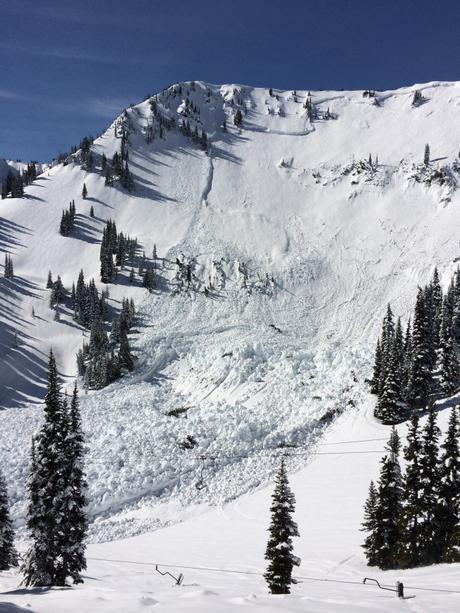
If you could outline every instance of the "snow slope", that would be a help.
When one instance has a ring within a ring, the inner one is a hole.
[[[32,610],[36,613],[60,613],[64,611],[98,612],[193,611],[204,613],[228,613],[236,611],[308,611],[312,613],[365,613],[398,611],[447,613],[457,611],[460,603],[460,565],[443,565],[406,571],[380,571],[366,567],[360,547],[363,536],[359,530],[363,503],[367,493],[368,482],[378,474],[378,461],[390,428],[377,423],[372,416],[372,402],[353,410],[339,418],[317,449],[320,454],[311,459],[307,467],[291,476],[291,484],[297,498],[296,516],[301,536],[295,542],[295,551],[303,560],[296,573],[300,582],[294,586],[290,596],[269,596],[261,574],[265,571],[264,553],[271,487],[259,489],[254,493],[201,515],[195,515],[182,523],[133,538],[90,546],[88,550],[88,568],[84,584],[72,590],[55,590],[37,595],[30,591],[17,589],[18,579],[14,573],[1,573],[0,584],[4,592],[0,597],[0,611]],[[365,576],[377,579],[386,587],[394,588],[396,580],[404,581],[406,597],[415,597],[400,602],[392,592],[379,590],[375,585],[362,585]],[[162,577],[153,570],[157,562],[162,572],[168,571],[177,577],[181,571],[184,575],[183,583],[179,588],[170,577]],[[446,426],[448,411],[441,411],[441,423]],[[403,437],[407,427],[403,425],[398,428]]]
[[[16,525],[23,535],[29,442],[41,419],[39,401],[43,398],[47,353],[52,345],[65,383],[70,385],[76,373],[75,354],[87,333],[64,311],[60,322],[54,321],[45,284],[49,269],[69,288],[82,267],[87,278],[99,278],[99,247],[104,220],[115,219],[119,230],[137,237],[148,257],[156,243],[159,258],[160,288],[153,293],[127,283],[127,270],[110,287],[110,304],[117,309],[123,296],[134,296],[140,314],[131,338],[138,359],[135,372],[99,392],[90,392],[82,398],[83,423],[86,431],[92,541],[104,541],[142,533],[195,515],[269,483],[285,445],[302,446],[307,450],[292,459],[292,470],[305,465],[332,414],[369,403],[364,379],[370,374],[369,359],[387,301],[399,315],[408,316],[419,283],[426,283],[436,264],[446,281],[456,266],[459,211],[458,171],[459,83],[431,83],[377,94],[378,105],[358,91],[310,92],[318,119],[310,121],[302,104],[309,92],[281,92],[234,85],[215,86],[196,82],[160,92],[156,103],[163,117],[180,121],[186,111],[192,127],[205,128],[211,145],[208,155],[177,128],[160,136],[147,100],[126,110],[93,145],[97,172],[85,173],[76,162],[49,168],[26,191],[26,199],[0,201],[0,248],[12,254],[16,277],[12,280],[0,279],[0,339],[2,362],[0,373],[0,462],[7,477]],[[98,166],[103,152],[109,159],[120,146],[119,123],[130,123],[130,166],[137,188],[131,195],[119,187],[106,187]],[[195,259],[196,292],[176,293],[175,260],[183,255]],[[73,198],[77,205],[76,230],[64,238],[58,232],[61,212]],[[350,465],[359,477],[356,505],[360,507],[372,464],[367,461]],[[356,420],[357,439],[380,426]],[[358,515],[353,509],[353,544],[344,548],[356,555]],[[427,141],[433,158],[428,169],[420,164]],[[180,444],[191,434],[199,445],[193,450],[182,450]],[[267,491],[254,501],[255,515],[266,505]],[[235,109],[243,110],[243,128],[232,125]],[[414,90],[423,91],[423,105],[411,106]],[[295,481],[316,473],[317,459]],[[259,545],[256,553],[247,563],[261,569]],[[201,113],[187,111],[186,94]],[[174,534],[164,530],[149,536],[153,548],[160,534]],[[324,505],[315,490],[314,513]],[[243,263],[249,272],[246,289],[241,271]],[[89,199],[81,200],[83,181],[88,187]],[[340,562],[326,548],[320,556]],[[203,288],[211,282],[214,289],[207,298]],[[260,590],[260,579],[249,588]],[[199,489],[202,477],[209,487]],[[369,154],[378,165],[367,164]],[[180,418],[170,415],[183,408]]]

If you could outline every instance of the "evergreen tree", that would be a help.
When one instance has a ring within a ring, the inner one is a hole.
[[[421,562],[425,564],[432,564],[440,561],[441,555],[439,547],[439,531],[438,486],[440,478],[439,465],[439,441],[440,431],[437,425],[437,414],[432,404],[429,409],[427,421],[422,434],[422,445],[420,459],[420,510],[422,518],[420,542],[420,548]]]
[[[47,289],[51,289],[53,286],[52,274],[50,270],[48,273],[48,275],[46,287]]]
[[[382,370],[382,353],[380,339],[378,339],[376,347],[374,361],[373,376],[371,382],[371,393],[375,394],[379,394],[381,390]]]
[[[442,320],[443,304],[443,295],[437,268],[434,269],[433,278],[431,284],[432,304],[433,328],[435,348],[438,348],[440,341],[440,332]]]
[[[93,218],[95,217],[94,209],[93,204],[90,208],[90,217]]]
[[[150,293],[155,288],[156,284],[155,272],[151,266],[148,266],[145,270],[143,274],[143,286],[149,290]]]
[[[65,516],[68,511],[65,501],[66,497],[66,448],[65,441],[67,430],[67,417],[65,407],[62,400],[55,359],[51,350],[49,360],[47,393],[45,399],[45,422],[40,431],[37,441],[32,450],[32,466],[29,484],[29,502],[27,526],[30,532],[32,541],[22,568],[25,586],[38,586],[65,585],[65,580],[61,572],[62,559],[65,552],[61,537],[61,528],[65,521]]]
[[[387,447],[388,454],[382,458],[380,475],[377,492],[377,499],[375,509],[375,529],[373,533],[375,552],[375,562],[382,569],[389,569],[398,567],[399,552],[400,518],[402,503],[402,482],[399,462],[400,442],[397,430],[393,427]]]
[[[12,259],[10,255],[6,253],[5,255],[4,270],[4,277],[8,279],[12,279],[14,276],[14,272],[13,263]]]
[[[383,384],[382,390],[379,396],[375,411],[375,416],[385,424],[392,424],[399,423],[403,416],[402,393],[395,356],[393,354],[386,369],[385,378]]]
[[[14,532],[9,514],[8,500],[6,484],[2,473],[0,471],[0,571],[10,570],[9,569],[18,565],[18,557],[17,552],[14,546]]]
[[[265,558],[269,563],[264,577],[272,594],[290,594],[290,586],[293,582],[292,575],[293,566],[299,566],[300,560],[293,553],[292,537],[299,536],[297,525],[291,517],[295,509],[295,498],[290,488],[283,459],[279,471],[275,478],[275,487],[270,508],[271,514],[271,520],[269,530],[270,535],[266,549]]]
[[[416,90],[414,93],[412,102],[412,106],[417,106],[422,102],[423,98],[422,94],[420,90]]]
[[[401,384],[403,392],[404,399],[408,401],[408,383],[409,379],[410,367],[412,360],[412,340],[411,319],[409,318],[406,329],[403,346],[403,351],[404,353],[403,358],[402,379]]]
[[[422,561],[421,550],[421,530],[423,523],[423,517],[420,496],[422,488],[420,467],[422,448],[419,429],[419,417],[417,411],[413,409],[407,437],[407,444],[404,450],[404,457],[406,464],[406,468],[403,480],[403,506],[401,515],[399,556],[400,564],[404,567],[411,567],[419,565]]]
[[[430,149],[429,144],[427,144],[425,145],[424,154],[424,159],[423,161],[425,165],[428,165],[430,161]]]
[[[368,566],[376,566],[378,563],[377,554],[378,552],[376,540],[376,535],[378,526],[377,521],[377,513],[378,493],[373,481],[371,481],[369,488],[368,497],[365,503],[364,510],[364,518],[361,530],[368,533],[362,546],[364,548]]]
[[[86,505],[86,499],[84,493],[86,486],[82,465],[83,459],[83,437],[80,417],[77,387],[75,383],[68,418],[67,434],[65,440],[66,455],[65,478],[66,487],[64,507],[68,509],[60,528],[60,545],[63,552],[59,570],[58,584],[63,584],[69,576],[74,584],[82,583],[81,571],[86,569],[85,548],[84,540],[87,532],[87,521],[84,509]]]
[[[125,368],[129,371],[132,371],[134,368],[134,363],[128,338],[125,330],[122,327],[120,330],[120,347],[118,356],[119,362],[120,367]]]
[[[82,198],[85,200],[87,197],[88,193],[87,188],[85,183],[83,184],[82,193]]]
[[[459,441],[460,437],[459,408],[454,406],[451,411],[447,433],[443,443],[440,466],[439,505],[438,523],[439,527],[438,536],[442,562],[460,562],[460,458]]]
[[[425,406],[430,390],[432,382],[430,345],[429,347],[430,337],[428,326],[426,309],[423,291],[419,288],[415,309],[412,333],[412,338],[411,361],[409,369],[408,386],[407,395],[409,400],[413,405],[418,404]]]
[[[450,320],[447,305],[443,305],[440,332],[440,336],[438,356],[439,376],[439,387],[444,394],[449,395],[455,391],[458,382],[459,374],[459,365],[454,345],[454,341],[452,335],[452,327],[450,324]]]

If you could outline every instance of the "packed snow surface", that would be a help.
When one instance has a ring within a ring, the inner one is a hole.
[[[248,570],[261,574],[270,488],[266,490],[285,448],[300,450],[290,458],[300,526],[299,554],[304,560],[298,575],[347,578],[359,582],[367,572],[359,546],[361,509],[370,478],[376,476],[379,455],[314,456],[331,432],[345,440],[387,436],[387,429],[374,422],[365,380],[370,374],[370,357],[387,302],[404,318],[410,313],[418,284],[427,283],[436,265],[446,281],[457,266],[460,168],[458,157],[460,84],[435,82],[363,97],[363,91],[310,91],[315,116],[312,120],[303,106],[309,91],[286,92],[231,85],[217,86],[196,82],[170,88],[157,95],[157,109],[165,121],[175,119],[175,128],[158,132],[148,100],[128,109],[94,143],[95,169],[86,173],[75,160],[48,168],[26,191],[26,198],[0,200],[0,248],[13,256],[15,278],[0,278],[0,425],[1,467],[7,477],[14,521],[23,538],[30,439],[41,423],[48,349],[53,346],[65,387],[70,386],[76,374],[75,354],[88,334],[65,309],[55,322],[45,287],[49,269],[70,289],[81,268],[99,284],[99,247],[105,219],[115,219],[118,230],[137,238],[148,258],[157,245],[159,286],[151,295],[139,283],[129,284],[127,269],[110,286],[110,305],[117,311],[123,296],[133,297],[139,314],[130,338],[137,360],[134,372],[101,391],[82,394],[82,414],[87,444],[86,464],[89,484],[90,557]],[[265,610],[384,611],[403,606],[414,611],[454,611],[457,595],[426,593],[399,604],[390,593],[355,584],[301,583],[290,599],[267,597],[261,576],[185,571],[187,585],[177,588],[146,567],[90,559],[86,584],[74,592],[53,591],[27,608],[31,594],[11,593],[6,600],[33,611],[115,611],[160,610],[233,611],[238,608]],[[131,193],[106,185],[100,167],[102,153],[110,159],[120,146],[119,125],[130,126],[129,164],[137,189]],[[454,586],[459,581],[456,566],[407,572],[412,585]],[[193,263],[194,291],[177,291],[176,257]],[[74,198],[77,210],[76,227],[69,237],[59,235],[60,214]],[[209,136],[207,153],[177,127],[184,118]],[[431,164],[422,164],[425,144],[430,144]],[[422,104],[412,106],[415,89],[422,91]],[[242,110],[242,127],[233,124],[236,109]],[[18,577],[0,579],[13,589]],[[189,436],[197,446],[183,449]],[[85,182],[89,198],[80,197]]]

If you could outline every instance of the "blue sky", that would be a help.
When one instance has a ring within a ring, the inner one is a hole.
[[[306,89],[347,88],[391,88],[434,80],[458,80],[460,49],[460,2],[454,0],[174,0],[0,0],[0,158],[48,160],[78,143],[83,135],[100,132],[123,107],[180,80],[200,79],[215,83],[232,82],[271,87]]]

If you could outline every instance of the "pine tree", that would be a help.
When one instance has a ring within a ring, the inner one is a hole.
[[[77,387],[75,383],[68,418],[67,434],[65,439],[66,453],[65,481],[66,486],[64,506],[67,510],[60,528],[60,536],[62,555],[59,571],[58,584],[66,583],[67,578],[71,578],[74,584],[82,583],[81,571],[86,569],[85,548],[84,540],[87,532],[87,521],[84,509],[86,505],[86,499],[84,493],[86,486],[82,465],[83,457],[83,437],[80,417]]]
[[[381,348],[380,339],[378,339],[375,351],[373,374],[371,382],[371,390],[370,390],[372,394],[379,394],[381,390],[382,368],[382,352]]]
[[[65,577],[62,576],[61,567],[64,551],[61,535],[61,527],[64,523],[68,510],[65,504],[66,496],[66,448],[67,418],[65,406],[62,400],[55,359],[51,350],[49,360],[47,393],[45,399],[45,422],[32,449],[32,464],[29,485],[29,503],[27,525],[30,532],[32,543],[28,551],[22,568],[25,586],[40,586],[65,585]]]
[[[443,302],[443,296],[437,267],[435,267],[431,284],[432,304],[433,314],[433,328],[435,348],[439,348],[440,338],[440,332],[442,320]]]
[[[422,448],[419,429],[419,417],[417,411],[413,409],[407,436],[407,444],[404,450],[404,457],[406,465],[403,481],[403,506],[401,515],[399,556],[400,564],[404,567],[411,567],[419,565],[422,561],[420,544],[421,538],[421,530],[423,522],[420,494],[422,488],[420,467]]]
[[[416,90],[414,93],[412,102],[412,106],[417,106],[422,102],[423,98],[422,94],[420,90]]]
[[[423,406],[426,404],[432,383],[430,345],[429,347],[430,336],[423,290],[419,288],[415,309],[412,333],[411,361],[409,371],[407,395],[410,402],[414,405],[419,404]]]
[[[269,563],[264,577],[272,594],[290,594],[290,586],[293,582],[292,575],[293,567],[300,565],[300,560],[293,553],[292,537],[299,536],[297,525],[291,517],[295,509],[295,498],[290,488],[283,459],[279,471],[275,478],[275,488],[272,496],[271,513],[271,520],[269,530],[270,535],[266,549],[265,558]]]
[[[427,144],[425,145],[424,154],[424,159],[423,161],[424,165],[428,165],[430,161],[430,149],[429,144]]]
[[[460,438],[459,407],[453,407],[451,411],[447,433],[443,443],[440,466],[439,505],[438,523],[439,527],[438,535],[442,561],[450,563],[460,561],[460,457],[459,442]]]
[[[425,564],[432,564],[440,561],[441,555],[439,547],[439,529],[438,486],[440,478],[439,465],[439,441],[440,431],[437,425],[437,414],[432,404],[429,409],[427,421],[422,434],[422,444],[420,460],[420,508],[422,519],[420,545],[421,562]]]
[[[362,546],[364,548],[368,566],[377,566],[377,559],[376,532],[378,527],[376,514],[378,499],[378,493],[373,481],[371,481],[369,488],[368,497],[365,503],[364,510],[364,518],[361,530],[368,533]]]
[[[8,569],[18,566],[18,557],[17,552],[14,546],[14,532],[9,514],[8,500],[6,484],[2,473],[0,471],[0,571],[10,570]]]
[[[454,341],[452,337],[452,328],[450,321],[447,305],[443,305],[440,329],[440,335],[438,356],[439,376],[439,387],[444,394],[449,395],[455,391],[459,378],[459,365],[454,345]]]
[[[398,567],[400,524],[399,526],[402,503],[402,482],[399,462],[400,442],[397,430],[393,427],[386,449],[389,453],[382,458],[380,476],[377,491],[377,500],[375,510],[375,529],[373,534],[375,550],[375,562],[382,569],[389,569]]]
[[[134,363],[128,338],[125,330],[122,327],[120,330],[120,347],[118,356],[119,360],[120,367],[125,367],[128,371],[132,371],[134,368]]]
[[[82,193],[82,198],[85,200],[87,197],[88,193],[87,188],[85,183],[83,184]]]
[[[50,270],[48,273],[48,275],[46,287],[47,289],[51,289],[53,286],[52,274]]]
[[[90,208],[90,217],[93,218],[95,217],[94,208],[93,204]]]
[[[402,393],[395,354],[389,358],[389,363],[386,369],[385,377],[382,390],[379,396],[375,411],[375,416],[382,421],[382,423],[391,425],[400,422],[403,416]]]

